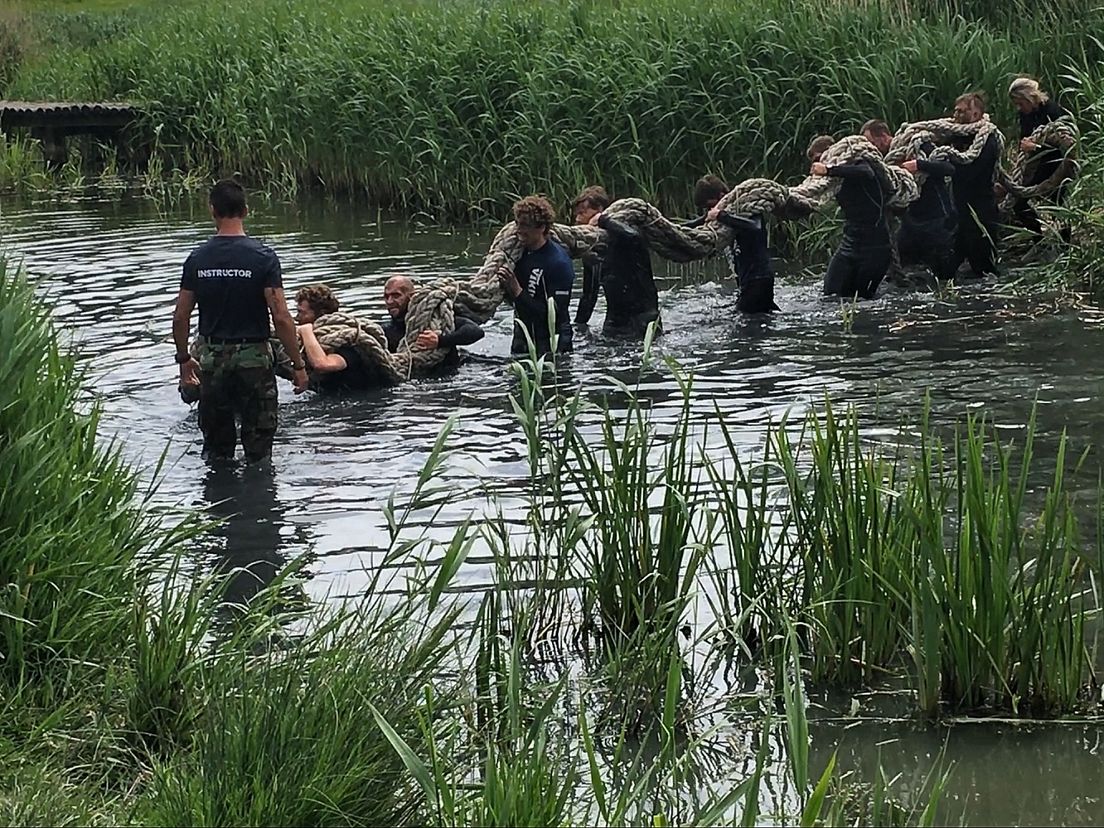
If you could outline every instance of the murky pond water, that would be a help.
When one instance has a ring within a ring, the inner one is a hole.
[[[310,554],[313,598],[362,591],[388,540],[381,509],[392,491],[408,492],[446,417],[460,415],[447,474],[459,491],[482,481],[503,492],[522,486],[527,474],[524,440],[506,399],[514,385],[507,364],[512,318],[502,310],[455,374],[366,395],[342,397],[293,396],[287,384],[281,388],[281,424],[274,451],[274,474],[245,486],[237,475],[211,472],[201,458],[196,416],[178,397],[169,322],[182,261],[211,231],[202,203],[161,210],[147,201],[124,199],[109,201],[49,201],[0,203],[0,245],[21,257],[56,306],[56,317],[89,357],[90,382],[104,399],[106,433],[117,434],[127,455],[149,469],[166,453],[159,498],[190,507],[225,502],[215,511],[230,518],[197,553],[198,565],[252,566],[259,579],[269,578],[294,556]],[[829,399],[860,404],[873,432],[916,419],[929,392],[935,422],[949,425],[966,411],[982,407],[1014,436],[1037,401],[1043,454],[1066,428],[1076,450],[1104,443],[1104,414],[1099,403],[1104,382],[1104,332],[1093,314],[1056,310],[1054,300],[1008,296],[993,285],[973,285],[950,297],[892,291],[863,306],[849,325],[838,303],[821,301],[816,285],[800,278],[780,280],[776,298],[783,311],[765,322],[750,322],[735,315],[733,289],[708,268],[681,268],[664,278],[662,301],[666,333],[655,349],[696,374],[692,410],[704,421],[719,411],[749,453],[762,444],[768,422]],[[935,728],[897,721],[855,722],[831,715],[814,724],[814,750],[826,753],[839,744],[843,760],[869,771],[880,757],[888,770],[915,782],[943,748],[957,766],[950,782],[951,817],[965,811],[971,824],[1096,824],[1103,820],[1101,730],[1093,724],[971,724]],[[248,227],[281,254],[288,293],[310,281],[327,281],[353,312],[383,318],[382,285],[389,274],[469,276],[484,252],[491,231],[422,229],[343,206],[258,204]],[[636,381],[640,346],[605,341],[596,333],[580,338],[563,379],[589,394],[608,392],[607,376]],[[640,388],[659,416],[675,417],[682,401],[675,383],[664,370],[647,373]],[[474,507],[458,499],[426,531],[444,538]],[[459,581],[475,589],[491,580],[489,561],[474,554]],[[237,579],[239,595],[257,588],[248,578]]]

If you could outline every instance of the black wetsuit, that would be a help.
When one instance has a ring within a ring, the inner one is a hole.
[[[954,272],[964,261],[968,261],[975,275],[997,274],[996,255],[996,244],[998,229],[998,211],[994,189],[994,173],[1000,158],[1000,143],[997,135],[991,134],[976,159],[968,164],[957,165],[952,179],[953,199],[958,216],[958,224],[951,264]]]
[[[766,223],[763,216],[749,218],[737,217],[721,212],[717,220],[735,230],[733,241],[723,249],[732,275],[737,278],[740,290],[737,309],[745,313],[763,313],[779,309],[774,300],[774,276],[770,258]],[[683,223],[687,227],[700,227],[707,220],[705,215]]]
[[[470,345],[482,339],[485,332],[475,321],[458,314],[454,318],[454,331],[439,335],[438,349],[449,349],[440,366],[447,367],[459,365],[461,360],[457,347]],[[396,352],[406,337],[406,317],[405,313],[400,316],[390,318],[383,327],[387,340],[389,352]]]
[[[583,257],[583,288],[574,321],[576,325],[585,325],[590,321],[600,289],[605,292],[607,308],[602,333],[615,336],[643,336],[650,322],[657,321],[657,328],[661,329],[657,289],[655,283],[650,254],[645,240],[638,230],[602,214],[597,225],[607,232],[607,240]]]
[[[314,372],[311,377],[311,388],[320,393],[356,392],[383,387],[389,384],[388,379],[375,365],[364,360],[358,348],[350,345],[338,348],[334,353],[342,357],[347,366],[342,371]]]
[[[919,198],[908,206],[897,235],[897,248],[902,264],[925,264],[938,280],[953,279],[952,257],[958,215],[946,179],[954,174],[954,165],[946,161],[917,159],[918,171],[928,175],[920,189]],[[932,153],[934,145],[926,141],[920,148],[925,155]]]
[[[1023,186],[1035,186],[1048,180],[1058,169],[1065,158],[1065,152],[1062,148],[1045,144],[1034,150],[1031,156],[1034,166],[1032,174],[1023,182]],[[1053,100],[1048,100],[1029,113],[1019,113],[1020,139],[1029,138],[1037,128],[1062,117],[1064,113]],[[1037,235],[1041,235],[1042,227],[1039,217],[1029,201],[1018,198],[1014,204],[1013,211],[1019,223]],[[1067,186],[1064,182],[1053,192],[1041,199],[1053,205],[1059,205],[1064,202],[1067,192]]]
[[[827,175],[844,179],[836,196],[844,221],[843,238],[839,247],[829,263],[824,282],[824,294],[848,297],[873,298],[888,269],[892,256],[887,217],[888,184],[874,167],[864,160],[828,167]]]

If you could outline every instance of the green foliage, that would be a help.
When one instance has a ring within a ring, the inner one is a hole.
[[[7,350],[0,370],[0,504],[0,591],[0,685],[13,692],[25,684],[52,687],[62,694],[67,679],[86,665],[109,663],[117,657],[119,642],[130,640],[130,600],[138,588],[138,555],[170,556],[178,536],[158,530],[157,518],[143,509],[138,477],[122,460],[116,446],[97,444],[98,407],[79,411],[80,376],[72,356],[62,351],[52,330],[46,308],[15,269],[0,262],[0,338]]]
[[[964,89],[980,87],[1001,103],[1009,77],[1026,71],[1054,79],[1074,57],[1090,68],[1102,52],[1089,36],[1097,11],[1058,4],[1018,4],[1017,11],[998,14],[993,3],[924,4],[920,14],[905,3],[821,3],[772,0],[757,4],[688,4],[671,0],[608,4],[581,0],[547,5],[508,0],[306,3],[290,0],[251,0],[233,4],[204,2],[157,7],[156,14],[124,13],[124,18],[83,16],[81,24],[50,22],[38,59],[24,63],[10,94],[47,98],[124,99],[141,101],[148,111],[146,133],[169,168],[236,172],[291,195],[300,186],[324,186],[411,211],[463,217],[495,216],[513,195],[541,191],[564,202],[583,185],[601,181],[614,195],[637,195],[656,201],[668,212],[688,211],[691,182],[708,170],[733,180],[754,175],[793,175],[803,170],[805,144],[814,133],[854,131],[869,116],[899,121],[942,114]],[[1044,45],[1023,30],[1053,32]],[[998,104],[997,119],[1012,115]]]

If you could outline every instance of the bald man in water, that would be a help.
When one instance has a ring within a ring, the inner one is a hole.
[[[414,292],[415,284],[408,276],[396,275],[388,279],[384,288],[384,301],[390,317],[384,328],[388,343],[388,349],[393,352],[397,351],[404,341],[407,333],[406,317],[409,304]],[[457,365],[460,361],[456,346],[473,344],[485,335],[479,324],[457,313],[454,318],[455,325],[454,332],[446,333],[430,330],[423,331],[418,335],[417,345],[429,349],[449,349],[441,365]]]

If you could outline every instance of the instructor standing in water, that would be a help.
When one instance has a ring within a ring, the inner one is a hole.
[[[203,378],[199,394],[199,422],[204,438],[204,454],[210,459],[232,459],[238,438],[236,420],[241,422],[241,442],[248,462],[269,458],[277,422],[277,398],[269,324],[270,319],[287,354],[293,355],[294,386],[297,394],[307,389],[308,379],[299,350],[295,326],[284,297],[280,261],[273,250],[247,236],[243,224],[247,211],[244,188],[233,180],[221,180],[210,190],[210,210],[216,226],[216,235],[192,252],[185,262],[173,319],[173,335],[182,386],[199,384],[197,369],[202,368]],[[188,350],[191,314],[199,304],[199,362],[192,358]]]

